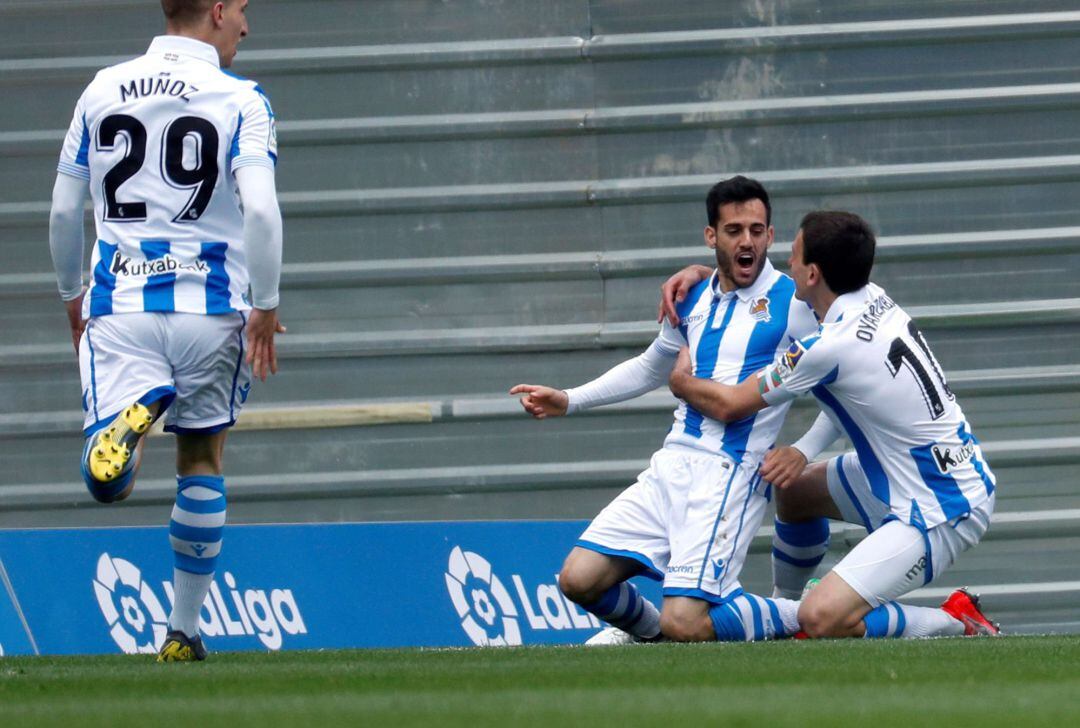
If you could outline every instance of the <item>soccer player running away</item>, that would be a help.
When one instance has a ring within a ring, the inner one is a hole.
[[[999,633],[980,610],[975,595],[956,590],[940,608],[914,607],[893,600],[943,574],[962,552],[977,544],[988,528],[994,506],[995,479],[939,365],[915,323],[881,288],[869,281],[875,250],[874,234],[866,222],[852,213],[819,211],[804,216],[791,251],[790,267],[798,298],[809,303],[822,323],[814,333],[800,338],[770,364],[735,386],[699,375],[690,352],[683,350],[669,380],[672,392],[694,409],[721,422],[740,422],[809,393],[817,399],[823,412],[797,446],[770,450],[759,473],[782,491],[777,509],[792,523],[787,536],[789,544],[812,543],[816,539],[800,532],[800,522],[811,527],[820,516],[863,525],[869,533],[803,599],[798,608],[798,624],[809,637],[912,637]],[[713,616],[719,639],[744,639],[750,637],[738,605],[729,604]],[[856,450],[807,468],[807,464],[844,432]],[[698,285],[699,271],[686,270],[681,286]]]
[[[568,556],[558,578],[562,591],[575,602],[612,626],[590,639],[593,645],[658,639],[661,635],[684,642],[723,639],[730,634],[723,617],[730,606],[742,611],[753,636],[755,621],[763,625],[758,636],[782,637],[798,631],[796,600],[766,599],[744,594],[738,579],[747,551],[766,509],[768,489],[758,470],[763,456],[775,441],[789,403],[726,423],[683,401],[662,449],[655,453],[647,470],[595,518]],[[697,376],[732,385],[746,381],[786,350],[791,341],[812,335],[818,325],[809,307],[794,297],[795,281],[773,268],[766,253],[774,238],[769,197],[759,182],[740,176],[717,183],[706,196],[705,244],[716,252],[716,269],[694,286],[679,307],[677,323],[663,321],[660,333],[644,353],[620,364],[591,382],[565,391],[542,385],[520,384],[511,389],[528,413],[541,420],[636,397],[666,383],[681,349],[688,347],[689,365]],[[627,579],[639,573],[664,582],[662,612],[644,598]]]
[[[275,191],[276,138],[271,104],[257,84],[226,73],[247,30],[246,0],[162,0],[167,34],[154,38],[145,55],[100,71],[80,96],[60,157],[50,220],[50,247],[80,364],[85,415],[82,475],[91,495],[103,504],[122,500],[131,492],[145,434],[155,419],[165,416],[165,429],[177,435],[177,494],[168,531],[174,556],[174,604],[159,661],[204,660],[207,652],[199,635],[199,611],[211,583],[221,547],[227,506],[222,460],[225,437],[247,397],[252,374],[263,380],[277,370],[274,335],[285,331],[277,317],[283,229]],[[93,198],[96,227],[89,291],[82,288],[83,206],[88,190]]]

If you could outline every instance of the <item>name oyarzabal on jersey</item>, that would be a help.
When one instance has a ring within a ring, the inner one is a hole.
[[[97,239],[92,250],[90,288],[84,302],[84,317],[130,312],[153,311],[217,314],[247,310],[248,275],[243,240],[243,219],[233,172],[248,165],[275,166],[277,159],[275,119],[268,98],[257,84],[219,69],[217,52],[210,45],[177,36],[156,37],[145,55],[100,71],[79,99],[60,157],[58,172],[88,180],[95,209]]]
[[[872,284],[836,298],[816,334],[792,343],[761,375],[761,394],[770,405],[784,403],[803,393],[812,393],[835,425],[849,436],[874,496],[888,506],[893,517],[924,529],[965,517],[995,491],[995,478],[941,368],[916,324],[880,287]]]

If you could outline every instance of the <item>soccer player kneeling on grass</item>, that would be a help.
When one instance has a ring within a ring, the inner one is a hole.
[[[797,619],[808,637],[912,637],[998,633],[998,628],[981,613],[975,596],[957,589],[939,609],[899,604],[895,599],[941,575],[963,551],[977,544],[989,526],[994,506],[995,478],[935,358],[913,320],[869,279],[875,251],[875,236],[862,218],[846,212],[814,212],[805,216],[792,248],[790,264],[798,298],[810,304],[822,323],[816,333],[797,340],[769,366],[735,387],[698,377],[685,349],[669,380],[672,392],[700,412],[724,422],[738,422],[810,392],[818,400],[823,413],[796,446],[770,450],[760,471],[763,478],[784,490],[778,510],[786,525],[777,531],[781,548],[773,551],[787,565],[774,570],[779,593],[790,593],[820,558],[821,516],[861,524],[870,532],[800,603]],[[718,639],[750,639],[746,616],[736,605],[723,605],[711,613]],[[807,468],[807,463],[842,434],[846,433],[856,451]],[[815,558],[802,562],[789,554],[802,547],[813,551]]]
[[[276,138],[271,104],[256,83],[225,73],[247,31],[246,0],[161,0],[168,26],[165,35],[155,38],[144,56],[101,70],[79,98],[59,161],[50,222],[50,246],[81,370],[85,416],[82,476],[94,499],[107,503],[122,500],[131,492],[145,434],[155,419],[165,415],[165,429],[177,435],[177,494],[169,531],[174,558],[174,604],[159,661],[204,660],[207,652],[199,635],[199,612],[211,583],[221,545],[227,505],[221,459],[227,430],[234,423],[249,390],[252,373],[263,380],[277,369],[273,335],[284,331],[276,316],[283,230],[275,190]],[[93,196],[97,236],[91,260],[93,274],[88,292],[82,286],[83,206],[88,190]]]
[[[675,423],[645,472],[595,518],[568,556],[559,577],[560,588],[572,600],[612,626],[591,639],[590,644],[613,644],[665,637],[681,641],[706,641],[721,635],[709,615],[732,604],[745,615],[752,638],[783,637],[798,631],[797,601],[745,595],[738,580],[749,545],[764,515],[769,492],[758,471],[763,456],[775,441],[789,405],[782,404],[754,416],[725,424],[683,401],[675,411]],[[693,288],[647,351],[581,386],[565,391],[544,386],[523,384],[513,387],[525,410],[540,420],[635,397],[666,383],[682,347],[689,347],[689,364],[702,380],[735,385],[747,379],[785,350],[792,340],[813,334],[818,325],[809,307],[794,297],[795,285],[791,278],[774,269],[766,255],[774,236],[768,194],[758,182],[740,176],[716,184],[707,195],[706,244],[715,251],[717,268]],[[627,579],[639,573],[664,582],[662,611],[645,599]]]

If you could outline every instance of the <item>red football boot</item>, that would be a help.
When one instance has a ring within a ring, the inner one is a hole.
[[[986,617],[979,607],[979,597],[962,587],[952,593],[941,606],[941,609],[954,618],[963,623],[965,630],[965,636],[1001,636],[1000,627]]]

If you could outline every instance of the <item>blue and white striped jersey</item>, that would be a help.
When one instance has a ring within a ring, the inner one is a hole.
[[[217,51],[206,43],[178,36],[156,37],[144,56],[101,70],[80,97],[61,153],[58,172],[89,181],[95,211],[97,238],[92,255],[92,280],[84,304],[84,317],[143,311],[219,314],[251,308],[245,299],[249,283],[243,241],[243,218],[233,171],[245,165],[275,166],[277,151],[274,117],[268,100],[258,85],[221,71]]]
[[[817,330],[818,322],[809,306],[794,297],[795,286],[791,278],[775,270],[768,260],[754,285],[725,293],[720,290],[717,273],[696,285],[678,307],[681,325],[676,329],[666,322],[653,345],[668,355],[676,355],[682,346],[689,346],[694,375],[729,385],[737,384],[767,366],[794,341]],[[736,462],[756,468],[764,454],[775,442],[790,404],[767,408],[747,418],[728,424],[709,418],[682,401],[675,412],[675,421],[664,445],[674,444],[726,455]]]
[[[890,507],[891,517],[924,529],[965,517],[972,509],[986,500],[995,488],[995,478],[982,455],[982,451],[933,354],[912,319],[877,286],[873,284],[836,298],[816,334],[796,342],[764,372],[764,399],[772,405],[789,402],[796,396],[811,391],[835,425],[851,438],[874,496]]]

